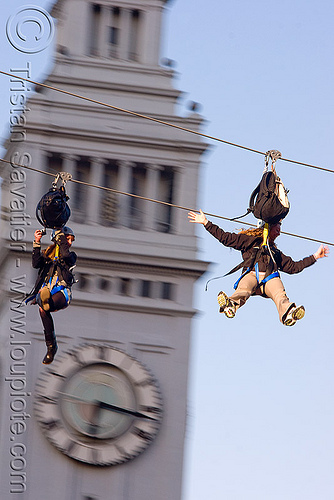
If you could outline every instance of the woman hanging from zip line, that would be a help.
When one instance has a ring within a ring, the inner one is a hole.
[[[264,227],[244,230],[238,233],[226,232],[208,220],[201,209],[198,213],[190,211],[188,215],[189,222],[203,224],[206,230],[225,246],[241,251],[244,262],[231,271],[242,268],[242,275],[235,284],[235,291],[230,297],[223,291],[218,293],[219,312],[223,313],[229,318],[233,318],[238,308],[242,306],[251,295],[261,295],[272,299],[277,307],[280,321],[286,326],[293,326],[296,322],[304,317],[305,309],[303,305],[297,306],[288,299],[278,271],[290,274],[295,274],[312,265],[319,259],[328,256],[329,250],[327,246],[321,245],[314,254],[299,261],[295,261],[290,257],[285,255],[279,250],[274,242],[280,234],[280,222],[270,225],[266,236]]]
[[[71,287],[75,280],[72,271],[77,259],[76,254],[69,249],[76,238],[71,228],[65,226],[60,229],[52,230],[51,241],[54,242],[43,251],[41,251],[41,239],[44,233],[40,230],[36,230],[34,234],[33,250],[32,255],[32,264],[33,268],[39,269],[38,275],[33,292],[26,302],[30,300],[34,299],[32,303],[39,305],[39,311],[44,329],[45,341],[47,348],[47,352],[43,360],[43,364],[51,364],[58,349],[56,339],[54,325],[51,313],[64,309],[70,304],[71,298]]]

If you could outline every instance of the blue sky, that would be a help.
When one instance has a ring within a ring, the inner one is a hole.
[[[293,328],[282,327],[273,303],[260,297],[251,298],[232,321],[218,314],[216,298],[220,288],[231,294],[234,276],[215,281],[204,291],[206,279],[225,273],[240,261],[239,254],[222,246],[199,226],[199,258],[212,262],[209,273],[197,284],[194,303],[201,312],[195,320],[191,354],[189,406],[183,500],[223,499],[234,500],[332,500],[334,496],[334,476],[333,329],[332,254],[297,276],[282,276],[289,297],[306,308],[305,318]],[[334,4],[328,0],[226,1],[172,0],[167,5],[162,56],[175,60],[177,74],[174,85],[184,92],[177,112],[184,114],[189,101],[199,102],[204,119],[203,132],[262,151],[278,149],[284,157],[334,169],[332,146],[334,107],[333,28]],[[264,165],[262,156],[209,140],[210,148],[204,156],[200,179],[198,206],[205,211],[231,217],[244,213],[250,193],[259,181]],[[282,227],[285,231],[334,242],[332,217],[333,209],[333,174],[279,161],[276,169],[289,190],[291,210]],[[282,235],[276,243],[283,252],[297,260],[314,252],[319,246],[315,243]],[[3,70],[27,60],[27,56],[12,49],[6,40],[2,24]],[[29,56],[34,80],[49,70],[49,50]],[[3,103],[0,119],[0,135],[5,136],[4,125],[8,119],[8,80],[0,74],[0,89]],[[14,0],[2,7],[2,21],[24,1]],[[212,220],[228,231],[239,230],[241,224]],[[51,3],[38,0],[37,5],[48,7]],[[255,222],[251,215],[246,221]]]
[[[232,321],[217,313],[216,295],[220,288],[231,294],[234,276],[211,282],[206,293],[204,280],[209,277],[224,274],[240,261],[239,253],[223,247],[199,226],[201,258],[212,261],[211,272],[197,287],[195,301],[202,313],[194,323],[187,451],[184,500],[221,499],[232,500],[331,500],[334,494],[333,399],[333,296],[330,277],[333,269],[332,255],[296,276],[282,275],[289,297],[306,308],[305,319],[290,330],[279,323],[274,305],[267,298],[251,298]],[[330,1],[217,1],[176,0],[170,3],[166,35],[166,55],[176,61],[179,74],[177,86],[187,93],[185,99],[201,102],[206,133],[262,151],[278,148],[284,157],[333,169],[332,147],[334,95],[333,38],[332,22],[334,7]],[[244,213],[250,193],[263,171],[263,156],[213,142],[209,152],[204,158],[201,178],[199,206],[205,211],[231,217]],[[277,162],[277,171],[290,191],[291,210],[283,225],[283,230],[333,242],[333,174],[323,172],[284,162]],[[318,244],[281,235],[277,242],[280,249],[297,260],[314,252]],[[240,224],[215,221],[229,232],[238,229]],[[254,222],[251,215],[246,220]]]

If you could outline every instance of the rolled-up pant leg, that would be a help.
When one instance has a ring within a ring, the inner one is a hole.
[[[257,286],[257,280],[255,274],[248,273],[241,279],[235,292],[230,296],[230,300],[234,303],[237,309],[243,305],[244,305],[247,300],[254,292]]]
[[[278,278],[273,278],[268,281],[265,285],[264,290],[265,295],[273,300],[277,308],[279,316],[280,321],[283,322],[282,318],[286,312],[290,309],[291,306],[295,306],[295,304],[290,302],[288,297],[287,297],[285,289],[281,279],[277,277]]]

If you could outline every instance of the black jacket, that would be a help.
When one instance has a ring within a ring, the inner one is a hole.
[[[264,272],[268,275],[275,271],[281,271],[290,274],[295,274],[300,272],[305,268],[310,266],[316,262],[316,258],[312,255],[296,262],[290,257],[285,255],[277,248],[275,244],[270,244],[270,249],[275,262],[273,262],[268,251],[265,248],[257,254],[256,259],[252,259],[256,253],[255,247],[261,247],[262,241],[262,237],[258,237],[239,233],[232,233],[223,231],[220,227],[208,221],[205,227],[206,230],[221,242],[224,246],[231,247],[237,250],[241,251],[243,259],[242,267],[244,272],[250,264],[251,270],[254,269],[255,262],[257,261],[259,266],[259,272]]]
[[[59,247],[59,258],[55,261],[45,257],[43,253],[41,253],[41,246],[34,243],[32,255],[32,267],[38,269],[39,269],[38,275],[32,295],[37,293],[42,285],[46,282],[57,272],[60,281],[64,281],[67,287],[71,287],[74,282],[74,277],[70,269],[75,265],[77,258],[75,252],[69,250],[69,248],[66,237],[61,231],[56,233],[56,242]]]

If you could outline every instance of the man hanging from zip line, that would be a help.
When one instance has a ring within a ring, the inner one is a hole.
[[[328,256],[329,250],[327,246],[321,245],[314,254],[299,261],[295,261],[290,257],[285,255],[276,247],[275,240],[280,234],[281,223],[269,224],[268,235],[265,234],[266,229],[262,227],[252,229],[242,230],[238,233],[226,232],[208,220],[201,209],[198,213],[190,211],[188,215],[189,222],[203,224],[206,230],[225,246],[241,251],[244,262],[231,272],[242,267],[242,275],[235,284],[235,291],[230,297],[223,291],[218,293],[219,312],[223,313],[229,318],[233,318],[238,308],[242,306],[251,295],[259,295],[272,299],[276,305],[281,323],[286,326],[293,326],[296,322],[304,317],[305,309],[303,305],[297,306],[287,296],[283,284],[280,278],[279,271],[289,274],[295,274],[312,265],[319,259]]]

